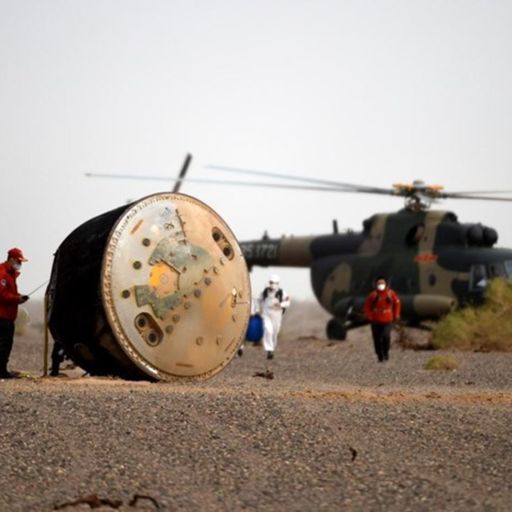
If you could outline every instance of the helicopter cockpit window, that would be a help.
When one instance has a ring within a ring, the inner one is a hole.
[[[414,246],[412,245],[417,245],[422,238],[425,232],[425,228],[424,224],[419,224],[409,229],[406,236],[406,243],[409,245]]]
[[[512,260],[508,260],[504,262],[504,264],[506,273],[509,279],[512,279]]]
[[[470,285],[473,290],[481,290],[485,288],[488,282],[488,278],[486,270],[485,265],[474,265],[471,267],[470,280]]]

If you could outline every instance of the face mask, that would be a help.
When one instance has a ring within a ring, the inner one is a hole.
[[[18,262],[16,262],[12,264],[13,269],[17,272],[19,272],[21,270],[22,264]]]
[[[378,284],[377,286],[377,290],[382,291],[384,291],[386,287],[386,285],[384,284]]]

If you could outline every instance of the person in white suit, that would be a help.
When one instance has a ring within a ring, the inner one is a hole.
[[[277,340],[281,325],[284,312],[290,305],[290,299],[288,295],[279,285],[280,283],[279,276],[275,275],[270,275],[268,286],[263,291],[259,298],[259,310],[263,320],[263,345],[267,355],[267,359],[273,359],[277,344]]]

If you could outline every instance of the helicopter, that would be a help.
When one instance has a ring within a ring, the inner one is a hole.
[[[512,201],[511,197],[496,197],[495,194],[508,193],[512,191],[474,191],[446,192],[441,185],[428,185],[419,179],[411,183],[398,183],[389,188],[360,185],[336,181],[213,165],[208,165],[208,169],[290,181],[287,183],[259,182],[186,178],[191,182],[304,190],[387,195],[404,198],[404,208],[394,213],[377,213],[365,219],[362,224],[362,230],[340,233],[335,220],[331,233],[309,236],[286,236],[271,239],[266,232],[260,239],[239,242],[248,267],[261,266],[310,267],[312,289],[319,303],[332,317],[326,324],[327,338],[335,340],[345,340],[348,330],[367,324],[362,309],[367,295],[378,277],[385,276],[400,298],[402,305],[401,321],[408,327],[427,328],[425,322],[438,319],[457,308],[470,303],[477,304],[483,302],[486,285],[490,279],[498,277],[512,280],[512,249],[495,248],[499,234],[491,227],[476,223],[461,223],[454,211],[432,210],[431,205],[445,199]],[[145,179],[164,179],[159,177],[104,175],[102,176]]]

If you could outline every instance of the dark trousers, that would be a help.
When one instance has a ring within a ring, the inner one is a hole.
[[[392,323],[384,324],[372,323],[371,326],[374,344],[375,351],[379,361],[387,360],[389,357],[389,351],[390,347],[391,335]]]
[[[13,344],[13,340],[15,327],[14,321],[9,320],[0,318],[0,374],[7,372],[7,365],[12,348]]]

